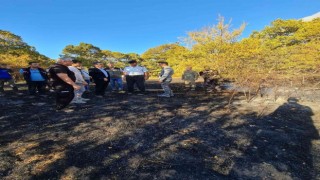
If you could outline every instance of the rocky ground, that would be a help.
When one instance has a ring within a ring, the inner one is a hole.
[[[225,92],[209,94],[201,90],[193,92],[182,90],[182,84],[173,84],[177,95],[169,100],[156,97],[160,86],[150,81],[147,88],[151,91],[145,96],[109,93],[105,99],[100,99],[88,94],[91,99],[86,105],[75,106],[57,113],[53,108],[54,97],[50,96],[46,97],[29,97],[25,95],[15,95],[10,92],[0,98],[0,179],[182,179],[320,179],[320,142],[319,138],[320,120],[320,111],[319,100],[309,101],[302,101],[296,98],[280,97],[275,102],[273,98],[257,98],[248,104],[241,95],[235,97],[232,106],[228,106],[229,93]]]

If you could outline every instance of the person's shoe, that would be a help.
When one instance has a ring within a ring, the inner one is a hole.
[[[130,95],[134,94],[131,92],[126,93],[129,95]]]
[[[146,94],[140,93],[136,94],[140,96],[142,96]]]
[[[161,94],[157,96],[159,97],[163,97],[170,98],[172,96],[165,94]]]
[[[80,98],[79,100],[75,100],[70,103],[72,104],[85,104],[86,102],[81,100]]]
[[[74,111],[73,107],[68,106],[68,107],[62,109],[58,108],[54,111],[58,112],[69,113],[74,112]]]

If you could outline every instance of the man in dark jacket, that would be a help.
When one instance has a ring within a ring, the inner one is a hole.
[[[104,68],[104,67],[103,63],[99,62],[95,62],[94,64],[94,68],[89,69],[89,74],[92,78],[95,84],[96,84],[95,88],[95,92],[96,96],[101,97],[103,97],[105,94],[105,92],[110,81],[110,75]]]
[[[80,90],[78,89],[82,88],[75,83],[76,78],[73,72],[69,70],[68,66],[72,65],[72,59],[70,58],[62,58],[58,59],[56,64],[53,65],[49,68],[49,72],[52,83],[52,85],[56,93],[56,110],[60,110],[64,108],[69,105],[69,103],[73,100],[74,96],[74,90]]]
[[[29,65],[31,65],[27,68],[24,68],[20,70],[20,72],[23,76],[28,85],[28,90],[30,95],[35,95],[37,90],[38,90],[39,94],[44,94],[45,92],[45,88],[47,84],[47,80],[48,80],[47,74],[45,70],[39,67],[39,63],[35,62],[30,62]]]
[[[0,64],[0,93],[4,93],[4,85],[6,82],[12,87],[13,91],[18,92],[18,89],[11,74],[10,73],[14,72],[9,68],[8,67],[8,66],[4,64]]]

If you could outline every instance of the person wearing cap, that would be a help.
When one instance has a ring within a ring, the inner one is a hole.
[[[47,84],[48,78],[46,70],[43,69],[39,67],[39,63],[35,62],[30,62],[28,68],[24,68],[20,69],[20,74],[22,74],[24,78],[27,83],[28,87],[28,91],[30,95],[36,95],[37,90],[39,94],[45,94],[46,90],[46,88],[45,90]]]
[[[74,96],[74,90],[80,90],[81,87],[79,86],[75,83],[76,79],[75,74],[71,71],[69,70],[68,66],[72,65],[72,59],[70,58],[58,58],[57,63],[49,67],[49,73],[52,83],[52,85],[56,93],[56,110],[61,110],[69,105],[72,100],[73,100]]]
[[[90,99],[86,99],[82,97],[82,96],[85,91],[85,86],[88,85],[83,76],[80,67],[81,69],[81,62],[77,60],[72,60],[73,64],[70,66],[67,67],[75,74],[76,79],[75,83],[82,88],[78,89],[80,90],[75,90],[74,92],[75,96],[71,103],[79,104],[83,104]]]
[[[104,68],[104,64],[100,62],[95,62],[94,64],[94,68],[89,69],[89,74],[92,78],[95,84],[95,93],[97,97],[104,97],[105,93],[105,92],[110,81],[110,75]]]
[[[159,61],[158,63],[161,68],[162,68],[161,72],[159,76],[159,81],[161,84],[162,89],[163,87],[164,93],[157,96],[161,97],[165,97],[169,98],[174,96],[174,95],[169,85],[171,85],[170,84],[172,80],[172,75],[174,74],[174,70],[169,66],[168,67],[168,63],[164,61]]]
[[[124,73],[127,84],[128,92],[130,94],[134,92],[134,85],[136,84],[139,90],[143,93],[145,92],[145,79],[146,81],[149,77],[148,71],[145,67],[139,66],[136,60],[133,60],[129,61],[129,63],[131,65],[124,68]]]

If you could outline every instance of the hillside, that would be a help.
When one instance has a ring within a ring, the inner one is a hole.
[[[317,13],[313,15],[302,18],[302,20],[307,22],[310,21],[311,21],[317,18],[320,18],[320,12]]]

